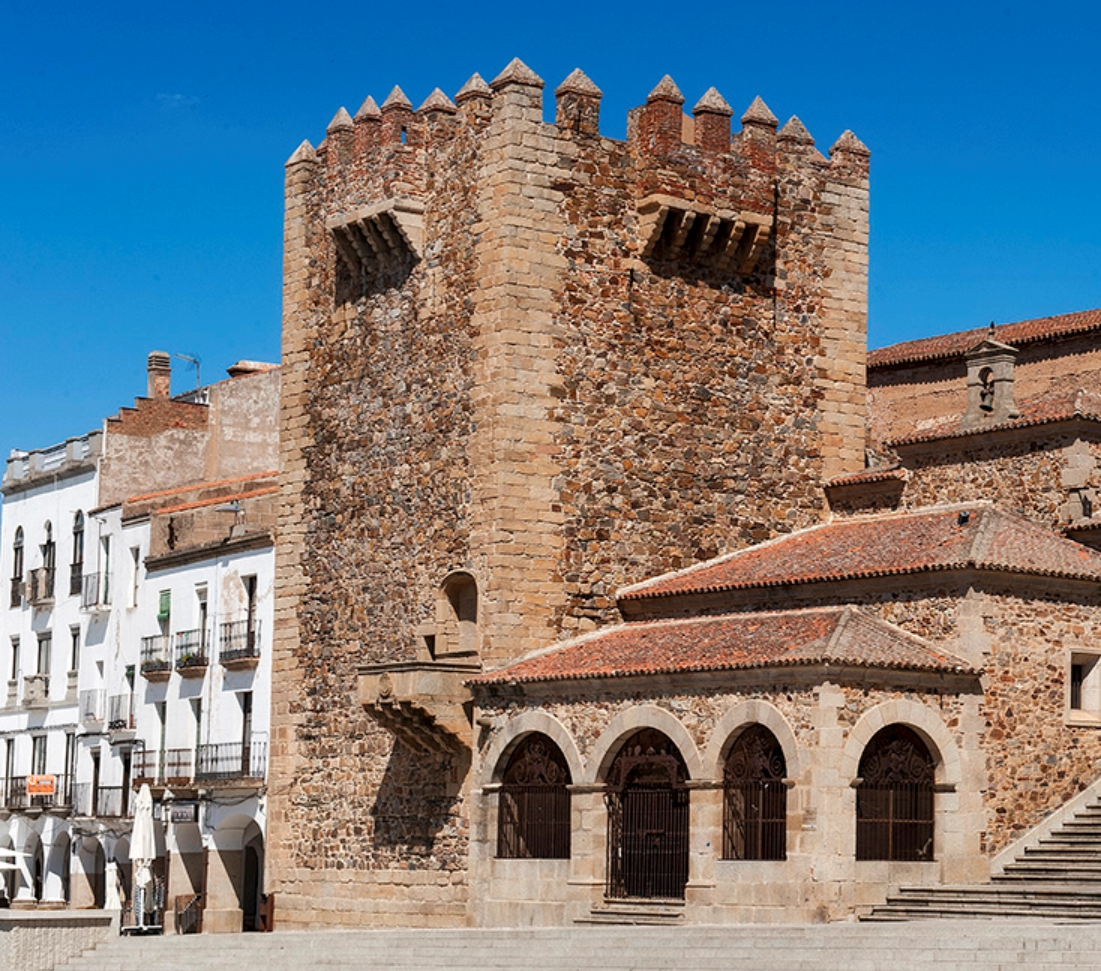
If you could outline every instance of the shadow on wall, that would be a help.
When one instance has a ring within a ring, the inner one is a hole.
[[[465,858],[465,840],[454,825],[460,809],[460,789],[471,767],[471,752],[464,747],[455,753],[426,753],[413,750],[397,740],[392,750],[371,813],[374,819],[374,846],[431,857],[446,868],[448,857],[453,854],[459,866]]]

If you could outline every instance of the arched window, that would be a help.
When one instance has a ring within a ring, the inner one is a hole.
[[[84,554],[84,517],[82,512],[78,511],[74,518],[72,533],[72,557],[70,569],[70,595],[80,595],[82,591]]]
[[[54,595],[54,585],[56,562],[56,546],[52,531],[52,525],[48,520],[45,524],[45,541],[41,547],[43,576],[44,597],[51,599]]]
[[[567,787],[571,780],[567,762],[559,747],[548,737],[538,732],[525,737],[513,752],[505,770],[499,796],[497,857],[512,859],[568,859],[570,855],[570,801]]]
[[[20,607],[23,593],[24,551],[24,536],[22,527],[17,527],[13,543],[13,563],[10,596],[10,606],[14,608]]]
[[[724,769],[724,801],[723,860],[786,860],[786,763],[781,746],[771,731],[760,725],[754,725],[743,731],[730,750]]]
[[[992,369],[988,367],[984,367],[979,371],[980,393],[980,409],[985,412],[992,412],[994,408],[994,402],[996,391]]]
[[[637,897],[683,899],[688,876],[689,856],[689,792],[687,786],[687,769],[681,754],[671,739],[656,729],[643,729],[629,738],[616,756],[608,773],[608,785],[605,795],[608,818],[607,896],[611,898]]]
[[[856,792],[857,802],[856,858],[860,860],[922,861],[933,860],[934,827],[933,798],[935,762],[923,740],[912,729],[896,724],[882,729],[870,741],[861,759],[858,772],[860,779]]]
[[[434,657],[469,656],[478,652],[478,591],[476,581],[472,575],[462,570],[448,575],[441,585],[437,605],[437,618],[436,633],[430,648]]]

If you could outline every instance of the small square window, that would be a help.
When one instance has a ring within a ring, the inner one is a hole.
[[[1066,703],[1069,721],[1081,724],[1101,724],[1101,652],[1097,653],[1075,651],[1070,654],[1066,680]]]

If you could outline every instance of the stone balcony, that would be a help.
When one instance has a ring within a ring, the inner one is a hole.
[[[454,751],[470,745],[472,705],[471,693],[462,683],[482,670],[478,662],[450,660],[423,660],[364,665],[358,671],[358,695],[368,714],[405,744],[417,751],[430,752]]]

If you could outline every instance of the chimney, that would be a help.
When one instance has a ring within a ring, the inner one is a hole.
[[[171,370],[170,355],[162,351],[154,351],[149,353],[147,360],[147,371],[148,383],[147,398],[169,398],[171,394]]]

